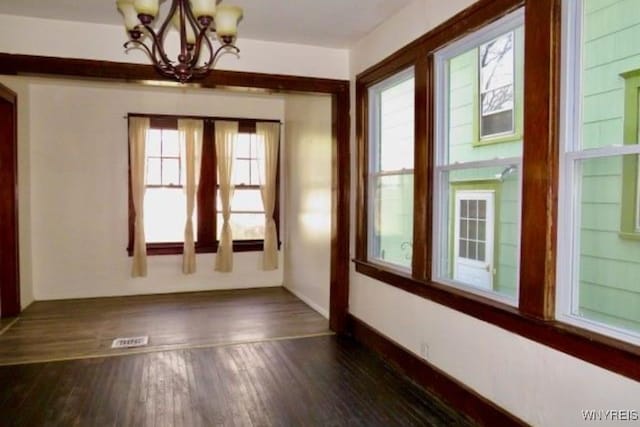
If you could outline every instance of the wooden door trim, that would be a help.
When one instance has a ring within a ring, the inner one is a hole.
[[[0,102],[8,106],[8,110],[0,109],[0,160],[0,204],[2,208],[0,212],[0,318],[14,317],[18,315],[21,309],[20,298],[18,216],[18,170],[17,147],[17,95],[8,88],[0,84]],[[1,125],[6,119],[9,129]]]
[[[301,93],[316,93],[329,94],[332,98],[333,135],[332,188],[332,224],[330,282],[330,326],[336,333],[346,333],[349,289],[350,187],[350,83],[346,80],[331,79],[284,75],[213,70],[207,77],[194,83],[203,89],[230,87],[260,89],[266,92]],[[0,53],[0,75],[36,75],[124,82],[167,81],[158,75],[152,66],[118,62]]]

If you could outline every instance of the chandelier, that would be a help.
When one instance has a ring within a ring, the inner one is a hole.
[[[175,79],[182,83],[186,82],[193,78],[202,77],[209,72],[219,54],[224,51],[234,51],[238,54],[239,50],[233,43],[237,33],[237,24],[243,13],[241,7],[222,5],[216,6],[217,0],[171,0],[171,6],[167,16],[157,30],[151,26],[159,11],[159,0],[117,0],[116,4],[124,18],[124,22],[130,38],[123,46],[127,49],[133,47],[139,47],[146,51],[156,69],[164,76]],[[165,48],[166,35],[172,26],[179,32],[180,50],[175,60],[170,59]],[[210,36],[211,32],[217,35],[219,46],[215,48]],[[144,41],[149,38],[149,45]]]

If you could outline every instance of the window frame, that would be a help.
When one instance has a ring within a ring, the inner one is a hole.
[[[555,305],[557,254],[560,118],[561,43],[563,0],[538,0],[531,2],[523,0],[480,0],[358,75],[355,82],[355,116],[357,153],[355,269],[356,273],[375,279],[369,286],[391,286],[465,314],[536,342],[635,380],[640,381],[640,347],[621,340],[555,320]],[[517,307],[512,306],[434,282],[430,277],[432,261],[432,172],[434,156],[435,120],[434,115],[434,52],[475,30],[496,20],[525,5],[524,54],[527,69],[523,79],[523,105],[525,109],[523,123],[521,246],[520,293]],[[411,65],[416,66],[416,128],[414,206],[414,234],[412,274],[403,274],[369,262],[366,258],[367,186],[367,87]]]
[[[624,158],[623,163],[623,184],[621,224],[619,235],[622,239],[640,240],[640,175],[639,158]],[[624,145],[640,144],[640,69],[624,72],[621,77],[625,79],[625,99],[624,122]]]
[[[561,88],[561,135],[563,140],[560,147],[559,159],[560,163],[558,221],[558,233],[569,237],[558,241],[557,275],[558,283],[555,296],[557,301],[555,317],[559,321],[615,339],[621,340],[640,347],[640,333],[574,314],[579,305],[580,291],[580,281],[579,272],[576,266],[580,266],[580,230],[581,180],[578,176],[581,170],[580,162],[635,154],[635,158],[623,158],[623,167],[622,176],[631,171],[634,175],[632,182],[637,183],[637,160],[640,155],[640,147],[638,143],[638,102],[640,102],[640,69],[620,75],[625,79],[624,138],[623,145],[610,144],[594,148],[582,147],[582,60],[582,18],[584,4],[582,0],[573,0],[563,11],[562,22],[568,30],[564,32],[563,42],[564,52],[561,70],[562,77]],[[633,195],[638,190],[632,186],[626,186],[623,179],[623,193],[631,192],[631,203],[625,204],[624,193],[621,202],[621,229],[617,234],[622,238],[633,239],[640,238],[634,231],[626,231],[625,226],[633,227],[634,218],[625,216],[625,208],[633,210],[636,201]],[[570,263],[562,261],[570,258]]]
[[[521,217],[522,211],[522,157],[515,157],[459,162],[452,163],[449,159],[449,135],[448,131],[449,115],[449,61],[458,56],[474,50],[478,57],[480,46],[510,32],[514,35],[514,67],[518,64],[515,53],[516,31],[519,27],[524,26],[524,9],[520,8],[474,31],[434,52],[435,84],[434,90],[435,100],[434,113],[436,117],[434,144],[435,148],[434,165],[433,232],[432,251],[434,260],[443,259],[441,246],[448,242],[448,227],[444,227],[444,222],[451,219],[449,186],[452,182],[444,180],[444,175],[454,171],[498,166],[515,167],[519,172],[518,188],[520,192],[518,207]],[[432,263],[431,276],[432,281],[452,287],[512,306],[517,306],[519,299],[519,279],[516,285],[516,294],[512,297],[500,294],[492,290],[483,289],[448,278],[440,262]],[[516,73],[514,68],[514,132],[517,119],[517,112],[515,95]],[[505,134],[495,135],[502,142],[517,140],[517,135],[513,133],[505,140]],[[520,256],[516,268],[516,278],[520,277]],[[479,63],[476,63],[476,78],[479,78]],[[474,112],[473,120],[476,124],[480,117]],[[518,221],[518,236],[521,236],[521,221]],[[517,248],[520,253],[521,239],[517,239]],[[475,150],[479,146],[472,142],[472,146]],[[479,93],[474,87],[474,96]],[[452,249],[447,247],[449,253]]]
[[[239,133],[255,133],[257,122],[280,123],[280,120],[201,116],[186,115],[182,116],[158,114],[129,113],[124,117],[128,121],[130,117],[144,117],[150,119],[150,127],[178,129],[178,119],[194,119],[203,121],[203,145],[201,173],[206,170],[210,172],[201,175],[196,200],[198,212],[197,223],[194,231],[197,237],[195,244],[196,253],[216,253],[220,242],[216,239],[217,219],[216,196],[218,187],[217,182],[217,167],[215,148],[215,135],[214,126],[216,120],[230,120],[239,121]],[[147,243],[147,255],[154,256],[183,254],[184,242],[169,242]],[[128,239],[127,252],[129,256],[133,256],[133,249],[135,214],[131,189],[131,166],[129,157],[128,178]],[[264,249],[264,239],[254,240],[233,240],[233,252],[258,252]],[[281,248],[280,231],[280,172],[280,149],[278,155],[278,169],[276,175],[276,199],[274,213],[274,217],[278,239],[278,248]],[[210,222],[204,219],[211,218]]]
[[[369,123],[371,124],[368,135],[369,145],[368,160],[369,158],[368,173],[368,188],[375,189],[375,184],[379,178],[386,176],[399,176],[412,175],[415,180],[414,168],[408,169],[405,168],[391,171],[379,171],[374,165],[379,163],[378,153],[380,148],[380,119],[381,111],[380,94],[386,90],[411,79],[415,79],[415,67],[411,66],[401,71],[400,71],[368,88],[369,112]],[[406,274],[410,272],[411,266],[406,267],[395,263],[386,261],[375,256],[375,233],[372,225],[375,220],[375,190],[369,192],[369,196],[367,201],[368,205],[367,209],[369,213],[368,217],[367,244],[367,259],[373,263],[378,264],[387,268],[400,271]],[[372,93],[376,93],[376,98],[372,99]]]

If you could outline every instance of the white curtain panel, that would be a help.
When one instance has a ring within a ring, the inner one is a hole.
[[[233,237],[230,223],[231,209],[231,204],[234,188],[232,184],[232,179],[234,156],[234,147],[238,133],[238,122],[224,121],[215,121],[215,141],[218,170],[218,182],[220,190],[220,196],[222,207],[223,223],[219,245],[216,257],[215,270],[221,272],[231,272],[233,269]]]
[[[129,126],[130,161],[131,175],[131,190],[135,214],[133,252],[132,277],[143,277],[147,276],[147,264],[146,243],[144,225],[144,202],[146,174],[146,144],[147,132],[150,126],[148,118],[136,117],[129,117]]]
[[[275,205],[277,188],[276,183],[280,134],[280,123],[257,123],[256,128],[259,144],[259,156],[263,166],[264,174],[260,174],[261,178],[265,180],[261,184],[261,192],[265,213],[265,233],[264,242],[263,265],[263,270],[274,270],[278,268],[277,230],[274,218]]]
[[[180,119],[178,123],[179,138],[181,150],[184,156],[184,185],[186,196],[186,220],[184,236],[183,263],[183,274],[193,274],[196,270],[196,261],[193,217],[196,197],[200,176],[201,157],[202,153],[203,125],[202,120]]]

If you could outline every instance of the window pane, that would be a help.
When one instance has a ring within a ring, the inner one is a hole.
[[[440,223],[438,229],[439,279],[493,292],[508,298],[515,298],[517,294],[519,251],[520,188],[519,181],[519,171],[516,167],[494,166],[489,167],[442,172],[441,179],[444,183],[445,193],[447,201],[440,206]]]
[[[264,235],[265,216],[263,213],[257,214],[243,214],[231,213],[230,223],[234,240],[264,240]],[[217,238],[220,239],[223,222],[222,213],[217,213]]]
[[[170,159],[162,158],[162,185],[180,185],[180,164],[179,159]]]
[[[250,160],[244,160],[236,159],[233,166],[234,170],[234,185],[251,185],[250,166]]]
[[[145,146],[146,152],[146,157],[161,157],[161,130],[157,129],[149,129],[147,133],[146,148]]]
[[[374,178],[371,187],[374,199],[371,222],[372,228],[370,238],[370,257],[404,267],[411,266],[411,244],[413,240],[413,174],[404,174],[402,175],[390,175]]]
[[[509,32],[487,43],[481,45],[479,51],[479,58],[481,93],[486,96],[486,103],[483,99],[482,108],[482,115],[513,108],[514,61],[514,32]]]
[[[233,198],[231,204],[231,210],[236,211],[265,212],[262,201],[260,189],[235,189],[234,191]],[[217,194],[217,209],[220,213],[222,209],[222,203],[220,199],[220,194],[218,189]]]
[[[379,140],[379,171],[390,171],[414,168],[414,95],[415,82],[413,77],[384,90],[380,93]]]
[[[257,160],[253,160],[250,162],[251,172],[251,180],[250,184],[253,185],[259,185],[264,182],[264,169],[259,167],[259,163]]]
[[[246,159],[252,157],[252,152],[250,144],[251,140],[251,135],[246,133],[239,133],[237,137],[236,142],[234,148],[234,156],[237,158],[244,158]]]
[[[180,157],[180,151],[178,135],[178,130],[172,130],[162,129],[162,157]]]
[[[182,189],[154,188],[146,188],[144,204],[145,214],[145,235],[148,243],[172,242],[180,242],[184,241],[184,234],[186,219],[186,203],[185,194]],[[197,224],[197,211],[194,214],[194,224]]]
[[[637,162],[637,156],[616,156],[579,161],[577,165],[577,188],[581,188],[579,202],[577,206],[578,214],[574,235],[578,264],[576,268],[578,297],[573,301],[571,311],[573,315],[640,333],[640,240],[626,239],[620,235],[620,221],[624,214],[622,210],[623,190],[625,185],[634,182],[624,183],[624,161]]]
[[[481,126],[483,130],[483,135],[491,135],[495,134],[504,133],[506,129],[510,129],[512,125],[513,121],[513,112],[514,111],[510,110],[495,113],[481,117]]]
[[[147,158],[147,178],[146,185],[162,185],[161,166],[161,158]]]

